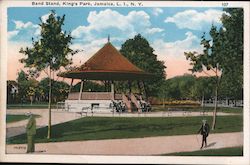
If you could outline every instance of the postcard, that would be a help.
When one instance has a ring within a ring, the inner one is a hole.
[[[1,123],[0,162],[6,162],[77,163],[176,164],[249,164],[249,26],[249,2],[163,1],[81,1],[5,0],[0,2],[1,16],[0,72],[1,88]]]

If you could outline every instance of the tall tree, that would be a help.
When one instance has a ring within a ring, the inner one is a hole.
[[[133,63],[133,64],[147,72],[152,73],[154,73],[156,76],[150,80],[149,81],[145,81],[145,89],[148,94],[155,96],[157,95],[160,85],[165,78],[166,76],[165,70],[166,66],[165,66],[163,61],[159,61],[156,54],[154,54],[154,49],[152,48],[147,40],[139,34],[132,39],[127,40],[122,44],[120,52]]]
[[[50,139],[51,133],[51,105],[52,85],[52,81],[50,81],[54,78],[53,74],[61,68],[71,64],[71,59],[68,58],[69,55],[73,55],[78,52],[71,49],[69,47],[71,43],[72,39],[71,35],[61,29],[64,24],[65,16],[64,14],[62,17],[56,15],[55,11],[53,9],[48,18],[44,23],[40,17],[40,23],[39,25],[41,30],[41,34],[36,42],[32,37],[32,47],[26,47],[25,49],[21,48],[19,52],[23,54],[27,57],[20,60],[23,63],[25,63],[25,67],[29,67],[31,69],[35,70],[39,73],[43,71],[46,73],[49,78],[49,102],[48,107],[49,111],[48,134],[47,138]]]
[[[234,99],[242,99],[243,97],[242,92],[243,94],[243,19],[244,17],[242,8],[225,8],[224,11],[225,11],[229,14],[223,14],[221,21],[222,21],[224,30],[222,31],[223,35],[223,48],[224,46],[223,55],[223,62],[224,60],[223,66],[223,70],[224,74],[222,79],[223,87],[223,88],[227,89],[231,89],[229,90],[225,90],[229,98]]]
[[[201,71],[212,70],[215,74],[215,105],[213,117],[212,129],[215,129],[216,122],[217,104],[218,93],[221,80],[228,81],[224,84],[227,85],[229,90],[233,89],[235,95],[237,95],[237,92],[242,91],[243,79],[243,10],[240,8],[228,8],[223,10],[228,13],[223,14],[221,19],[223,26],[218,29],[212,25],[210,32],[211,40],[205,38],[205,35],[202,36],[201,44],[204,48],[203,53],[199,54],[196,52],[184,52],[186,58],[190,60],[193,67],[191,70],[194,72]]]
[[[186,59],[191,61],[190,65],[194,65],[192,69],[190,69],[193,73],[196,72],[203,72],[210,76],[212,76],[206,71],[211,71],[214,73],[215,79],[214,83],[215,85],[215,95],[214,100],[215,104],[213,114],[213,118],[212,129],[215,129],[216,124],[218,96],[218,92],[220,83],[220,79],[222,74],[222,70],[221,66],[223,62],[222,56],[221,54],[223,49],[222,44],[221,35],[217,30],[217,29],[213,24],[212,26],[209,33],[212,39],[206,39],[205,36],[205,32],[202,37],[201,44],[203,47],[203,53],[200,54],[196,52],[184,52]],[[222,29],[221,27],[220,32]]]
[[[17,81],[18,87],[18,91],[19,101],[20,99],[22,104],[25,100],[26,101],[28,86],[27,87],[28,81],[28,76],[22,69],[18,74]]]

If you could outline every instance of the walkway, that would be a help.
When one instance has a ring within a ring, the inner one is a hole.
[[[180,152],[186,152],[199,150],[201,139],[201,135],[182,135],[180,136],[169,136],[153,137],[143,138],[121,139],[99,140],[80,141],[66,142],[44,143],[40,143],[36,144],[36,152],[33,154],[73,154],[96,155],[135,155],[139,156],[144,155],[157,155],[169,153]],[[223,133],[213,134],[209,135],[208,140],[208,147],[204,149],[213,149],[229,147],[243,146],[243,132],[237,132],[233,133]],[[15,144],[11,145],[7,145],[7,153],[26,153],[26,144],[20,144],[18,145]]]

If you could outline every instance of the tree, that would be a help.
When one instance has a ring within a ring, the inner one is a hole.
[[[62,81],[53,81],[54,86],[54,90],[53,95],[54,93],[53,101],[56,102],[65,100],[67,98],[69,91],[69,85],[66,83]]]
[[[8,80],[7,83],[7,104],[11,104],[16,103],[17,99],[18,91],[18,86],[17,82],[12,80]]]
[[[224,74],[222,78],[222,87],[224,88],[224,92],[226,92],[228,98],[233,99],[242,99],[243,97],[243,9],[241,8],[225,8],[224,11],[225,11],[229,14],[223,14],[221,21],[222,21],[224,30],[222,31],[223,35],[223,45],[224,49],[223,54],[223,70]],[[226,90],[229,89],[231,90]]]
[[[21,99],[21,103],[25,102],[27,97],[28,83],[28,76],[22,69],[18,74],[17,80],[18,88],[18,97],[20,101]]]
[[[152,96],[156,96],[159,90],[160,85],[165,78],[166,76],[165,70],[166,66],[165,66],[163,61],[161,61],[157,60],[157,56],[158,55],[154,54],[154,49],[152,48],[147,40],[139,34],[132,39],[129,39],[124,42],[121,47],[120,52],[127,58],[135,65],[141,69],[147,72],[156,74],[155,75],[155,77],[147,81],[145,81],[145,87],[146,93],[151,95]]]
[[[194,89],[193,97],[195,97],[195,98],[200,100],[201,102],[201,106],[204,107],[204,100],[207,99],[211,99],[213,96],[214,91],[213,88],[213,83],[215,78],[213,77],[197,77],[195,82]]]
[[[222,74],[222,70],[221,65],[223,63],[222,52],[223,49],[222,44],[221,35],[217,30],[217,29],[213,24],[212,26],[209,33],[212,39],[206,39],[205,36],[205,32],[202,37],[201,44],[203,47],[203,53],[199,54],[196,52],[184,52],[186,59],[191,61],[191,63],[190,63],[193,67],[194,68],[190,69],[193,73],[196,72],[203,72],[207,74],[208,76],[212,76],[206,71],[211,71],[214,73],[215,77],[215,82],[214,80],[215,88],[215,95],[214,100],[215,104],[214,108],[213,117],[212,130],[214,130],[215,129],[217,113],[218,93],[220,83],[220,79]],[[222,29],[221,27],[220,32]]]
[[[27,91],[27,96],[29,96],[30,102],[31,106],[32,105],[35,95],[37,87],[38,87],[38,81],[33,78],[32,78],[28,80],[27,83],[27,88],[28,86],[26,93]]]
[[[224,80],[224,84],[231,90],[233,89],[233,95],[237,95],[237,91],[238,92],[242,91],[243,79],[243,10],[240,8],[228,8],[223,10],[227,12],[227,14],[223,14],[222,18],[221,18],[223,26],[218,29],[213,25],[210,30],[211,39],[205,39],[205,33],[202,37],[201,44],[204,48],[203,53],[199,54],[196,52],[186,52],[184,53],[187,59],[191,61],[191,65],[193,65],[192,72],[197,72],[209,70],[213,71],[215,75],[215,105],[213,117],[212,129],[215,129],[216,122],[217,104],[218,94],[221,80]],[[239,81],[234,81],[237,79]]]
[[[179,84],[180,96],[181,98],[179,99],[183,100],[188,99],[192,99],[192,91],[194,88],[193,89],[195,82],[195,77],[192,75],[185,75],[181,77],[179,78],[181,78]]]
[[[194,91],[196,77],[195,76],[186,74],[186,75],[181,76],[177,76],[170,79],[167,79],[165,83],[165,89],[164,89],[166,93],[165,95],[167,99],[183,100],[190,99],[190,100],[193,99],[193,89]]]
[[[54,78],[53,74],[61,68],[71,64],[72,59],[68,59],[68,55],[73,55],[78,52],[71,49],[69,47],[71,43],[72,39],[71,35],[66,32],[67,31],[62,31],[62,26],[64,25],[65,15],[61,17],[56,15],[55,11],[53,9],[48,18],[44,23],[40,17],[40,25],[41,33],[40,37],[35,42],[32,37],[32,47],[30,48],[26,47],[25,49],[21,48],[19,52],[23,54],[27,57],[20,59],[21,63],[25,63],[25,67],[27,67],[40,73],[40,72],[44,71],[49,78],[49,101],[48,105],[49,113],[48,130],[48,134],[47,138],[50,139],[51,133],[51,109],[52,81],[50,81]]]
[[[98,83],[95,81],[86,81],[83,88],[83,91],[87,91],[98,92],[104,92],[106,91],[105,87],[102,83]],[[80,90],[81,82],[77,83],[77,84],[73,86],[72,91],[75,92],[79,92]]]

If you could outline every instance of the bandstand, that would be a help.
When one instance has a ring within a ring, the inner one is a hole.
[[[114,106],[118,103],[122,103],[126,112],[142,112],[143,110],[142,105],[146,103],[146,95],[143,81],[152,78],[153,74],[146,72],[134,65],[126,58],[108,41],[106,44],[81,66],[73,70],[68,71],[58,74],[58,76],[71,79],[71,83],[68,97],[64,102],[66,110],[74,112],[79,112],[87,110],[105,112],[103,111],[110,112],[114,111]],[[109,92],[87,92],[83,91],[84,83],[88,80],[93,80],[106,81],[111,83]],[[122,81],[128,83],[129,91],[128,93],[117,93],[115,90],[115,81]],[[80,92],[72,92],[71,90],[74,79],[78,79],[81,80]],[[132,81],[136,81],[137,85],[138,85],[139,93],[132,93],[131,86]]]

